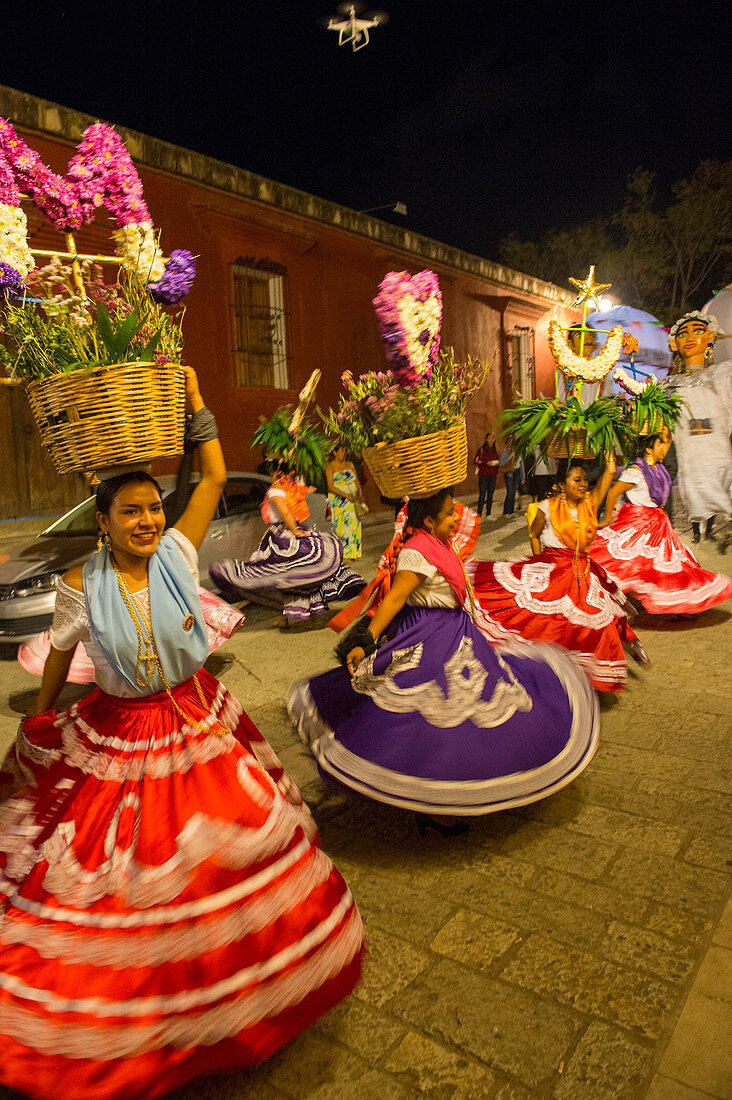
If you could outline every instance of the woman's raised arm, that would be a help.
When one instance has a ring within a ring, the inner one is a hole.
[[[530,530],[530,543],[533,555],[538,556],[541,552],[541,545],[540,538],[545,526],[545,518],[544,513],[539,507],[533,520]]]
[[[201,465],[201,478],[191,496],[190,500],[183,513],[174,526],[186,536],[196,549],[200,548],[215,512],[222,491],[226,483],[226,469],[224,456],[217,436],[200,443],[198,447]],[[184,367],[186,378],[186,412],[194,415],[204,409],[205,405],[199,389],[195,371],[189,367]]]
[[[595,487],[591,492],[591,496],[596,508],[599,509],[612,483],[616,468],[614,456],[609,452],[605,457],[605,467],[602,475]]]
[[[614,510],[618,497],[633,487],[632,483],[617,479],[607,493],[605,512],[605,520],[599,525],[600,529],[608,526],[612,523]]]

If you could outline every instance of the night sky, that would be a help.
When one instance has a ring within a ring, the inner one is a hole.
[[[640,165],[657,172],[663,192],[705,158],[727,159],[732,153],[729,117],[731,8],[727,0],[647,0],[578,4],[507,0],[468,3],[401,0],[378,0],[369,7],[388,10],[390,21],[371,32],[371,45],[355,54],[318,22],[337,8],[323,0],[240,0],[236,3],[151,0],[145,3],[3,4],[0,82],[201,152],[359,210],[399,200],[407,203],[408,217],[385,214],[387,220],[495,260],[500,239],[511,232],[530,239],[548,230],[614,212],[621,202],[626,176]]]

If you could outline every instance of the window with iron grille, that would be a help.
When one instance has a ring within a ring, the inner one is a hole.
[[[534,344],[534,330],[529,327],[515,326],[510,335],[511,367],[514,387],[519,393],[522,398],[535,398],[535,367]]]
[[[232,265],[232,311],[235,367],[237,386],[289,389],[288,348],[287,332],[289,315],[287,295],[287,268],[271,260],[242,257]]]

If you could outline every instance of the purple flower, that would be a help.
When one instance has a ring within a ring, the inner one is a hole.
[[[148,288],[153,299],[158,303],[169,304],[179,302],[190,290],[196,274],[196,258],[187,250],[173,250],[167,262],[163,276],[156,284],[150,284]]]
[[[23,288],[24,283],[21,274],[9,264],[4,262],[0,262],[0,290],[4,291],[11,290],[19,290]]]

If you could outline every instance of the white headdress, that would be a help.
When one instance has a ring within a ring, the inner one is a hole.
[[[690,321],[695,320],[704,324],[708,329],[716,334],[720,332],[718,320],[712,314],[705,314],[696,310],[688,312],[678,319],[676,321],[669,330],[669,340],[674,339],[679,328],[684,324]]]

